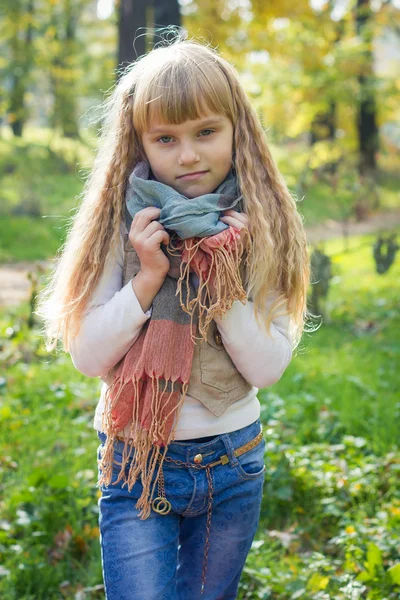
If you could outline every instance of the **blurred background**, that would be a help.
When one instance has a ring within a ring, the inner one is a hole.
[[[303,336],[302,344],[279,383],[259,392],[267,446],[265,490],[259,529],[242,576],[239,599],[396,599],[400,598],[399,371],[400,341],[399,289],[400,167],[400,0],[279,0],[152,0],[1,0],[0,21],[0,550],[0,597],[5,600],[36,600],[104,598],[100,561],[96,450],[98,442],[92,423],[101,383],[77,373],[68,354],[46,352],[34,312],[36,295],[61,245],[77,205],[95,154],[99,107],[118,76],[119,69],[161,42],[159,28],[173,25],[214,46],[237,68],[242,82],[264,126],[273,153],[303,216],[312,258],[313,275],[308,310],[319,318],[320,328]]]

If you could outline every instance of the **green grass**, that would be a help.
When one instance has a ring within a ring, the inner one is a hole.
[[[338,412],[344,432],[367,437],[374,452],[380,453],[399,441],[398,433],[400,374],[396,366],[400,355],[400,315],[398,310],[400,263],[398,256],[390,271],[383,275],[376,274],[372,251],[373,236],[351,237],[348,253],[341,253],[342,242],[336,240],[325,245],[326,252],[333,257],[334,278],[326,307],[329,316],[316,332],[304,335],[297,357],[290,365],[281,381],[274,388],[285,400],[288,407],[293,403],[293,412],[298,411],[297,435],[301,441],[310,440],[308,429],[313,426],[307,418],[303,424],[301,407],[304,403],[315,417],[323,405]],[[301,434],[305,430],[304,440]],[[357,251],[350,251],[360,246]]]
[[[10,262],[16,260],[43,260],[54,256],[64,239],[68,221],[78,203],[78,196],[83,190],[85,175],[90,167],[92,159],[92,153],[87,143],[58,137],[49,130],[28,130],[24,139],[0,138],[0,171],[2,182],[0,193],[0,262]]]
[[[400,534],[400,494],[398,482],[400,463],[398,424],[400,413],[399,395],[400,311],[398,306],[400,259],[382,276],[375,274],[370,245],[372,237],[350,238],[351,253],[343,254],[341,240],[326,243],[326,251],[334,256],[335,274],[326,309],[328,316],[318,331],[305,335],[298,353],[277,385],[259,392],[264,430],[267,443],[265,459],[267,467],[262,511],[257,537],[247,561],[240,584],[239,599],[320,600],[359,598],[397,600],[400,592],[399,556]],[[27,329],[28,306],[24,304],[0,313],[1,358],[5,367],[0,383],[0,565],[0,597],[5,600],[74,600],[81,589],[82,598],[104,598],[103,592],[94,587],[102,582],[97,524],[96,451],[99,442],[91,425],[99,392],[99,380],[85,378],[74,369],[68,354],[46,355],[37,331]]]
[[[25,216],[16,218],[5,215],[0,218],[0,237],[1,241],[0,250],[0,262],[27,261],[44,260],[53,256],[65,238],[66,229],[62,227],[58,219],[58,224],[49,225],[48,220],[42,219],[33,219]]]

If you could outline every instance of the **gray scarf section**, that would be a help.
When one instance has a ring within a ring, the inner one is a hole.
[[[129,177],[126,192],[126,225],[129,232],[133,218],[137,212],[149,206],[154,206],[161,209],[159,221],[165,228],[177,234],[182,240],[194,237],[206,237],[214,235],[229,227],[219,220],[221,211],[236,208],[240,213],[242,196],[239,191],[235,174],[231,170],[223,182],[219,185],[215,191],[195,198],[188,198],[169,186],[150,178],[150,166],[144,161],[138,163]]]

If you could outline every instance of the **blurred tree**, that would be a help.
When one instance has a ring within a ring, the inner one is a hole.
[[[181,25],[180,5],[178,0],[154,0],[154,26],[156,29],[161,28],[168,27],[172,25],[179,26]]]
[[[9,81],[8,100],[7,106],[8,120],[15,136],[21,137],[27,116],[26,105],[26,95],[31,79],[31,73],[34,62],[33,37],[35,7],[34,0],[15,0],[9,4],[3,14],[2,23],[2,39],[6,42],[5,55],[8,61],[4,76]]]
[[[147,27],[147,14],[148,0],[120,0],[119,7],[119,22],[118,29],[119,33],[118,56],[118,61],[119,69],[124,68],[128,64],[144,54],[146,49],[146,42],[145,33],[138,34],[141,28]]]
[[[310,145],[314,144],[319,141],[326,140],[334,140],[336,135],[337,121],[337,98],[328,98],[326,110],[315,115],[310,128]],[[344,22],[340,20],[332,24],[333,33],[332,40],[332,44],[335,45],[342,39],[344,32]],[[325,7],[326,13],[331,11],[334,0],[330,0]]]
[[[388,32],[399,36],[399,11],[390,0],[352,0],[348,3],[331,0],[320,2],[282,0],[278,3],[253,0],[247,2],[226,0],[175,0],[115,0],[115,9],[107,18],[98,16],[100,2],[95,0],[0,0],[0,77],[3,89],[0,107],[16,135],[20,135],[29,109],[42,126],[50,112],[50,124],[69,136],[77,135],[77,117],[100,96],[99,90],[110,88],[114,66],[134,60],[161,39],[144,34],[140,27],[180,26],[180,12],[188,35],[202,38],[218,48],[239,70],[242,82],[273,142],[284,143],[293,138],[311,142],[332,141],[341,151],[359,159],[359,165],[373,165],[379,127],[384,123],[397,121],[399,86],[397,72],[389,72],[390,59],[384,77],[376,71],[376,40],[384,39]],[[362,5],[368,7],[367,20],[361,11]]]
[[[361,173],[376,169],[376,158],[379,147],[379,142],[377,122],[376,87],[376,79],[373,66],[373,52],[372,45],[374,34],[373,19],[373,15],[370,4],[370,0],[357,0],[355,14],[357,34],[364,43],[364,47],[362,51],[363,61],[358,77],[360,89],[360,95],[357,113],[357,125],[359,148],[359,169]]]
[[[250,6],[240,2],[231,2],[227,0],[203,0],[199,2],[192,0],[185,0],[181,5],[182,19],[184,27],[188,30],[189,34],[201,39],[219,48],[227,59],[233,62],[238,69],[243,70],[247,58],[246,52],[252,49],[247,29],[248,23],[251,17]]]
[[[348,153],[359,154],[359,165],[371,163],[371,144],[376,143],[379,121],[372,122],[371,108],[374,95],[379,88],[379,103],[376,107],[387,120],[396,115],[395,88],[395,74],[383,78],[372,69],[372,49],[374,41],[385,34],[386,27],[399,32],[399,12],[390,0],[353,0],[347,3],[331,0],[319,3],[301,0],[295,3],[285,0],[276,3],[254,0],[245,3],[226,0],[204,0],[200,3],[189,0],[182,5],[184,24],[190,34],[196,35],[200,32],[223,52],[240,70],[244,85],[267,128],[272,140],[281,143],[290,138],[302,137],[311,141],[332,140]],[[368,6],[367,21],[361,15],[361,3]]]
[[[128,64],[144,54],[156,43],[160,41],[157,36],[157,30],[171,26],[180,26],[181,22],[180,11],[178,0],[120,0],[119,11],[119,39],[118,62],[120,71]],[[146,30],[150,27],[150,33]]]
[[[78,21],[88,0],[63,0],[59,3],[49,2],[49,20],[47,30],[47,35],[50,39],[50,43],[52,51],[49,56],[48,66],[51,85],[54,99],[52,115],[52,126],[55,128],[59,127],[66,137],[78,137],[77,114],[77,83],[81,72],[78,65],[78,58],[81,47],[77,39],[77,31]]]
[[[323,309],[323,299],[327,299],[331,280],[333,276],[331,258],[324,253],[322,245],[318,245],[313,248],[311,256],[311,265],[312,281],[310,287],[310,292],[307,301],[307,308],[310,313],[315,316],[321,316],[325,319],[326,315]]]

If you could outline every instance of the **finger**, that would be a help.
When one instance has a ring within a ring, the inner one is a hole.
[[[228,217],[222,217],[220,220],[224,222],[225,224],[233,226],[240,230],[246,227],[246,224],[244,223],[240,220],[233,217],[226,216]]]
[[[244,227],[248,227],[248,218],[246,217],[242,217],[240,218],[235,215],[236,216],[232,216],[228,215],[230,216],[225,216],[220,219],[224,222],[231,224],[235,224],[236,227],[240,227],[240,226]]]
[[[232,209],[229,209],[223,212],[224,217],[225,216],[230,216],[236,218],[246,224],[248,220],[248,218],[246,214],[245,213],[241,213]]]
[[[160,212],[161,210],[161,209],[155,206],[148,206],[136,212],[135,217],[138,216],[148,213],[156,212]]]
[[[134,229],[138,232],[142,232],[149,224],[160,216],[161,209],[155,207],[147,207],[136,213],[131,226],[131,230]]]
[[[166,245],[170,242],[170,237],[168,233],[164,230],[159,230],[152,234],[150,238],[148,238],[148,242],[154,243],[155,244],[159,244],[163,243]]]
[[[154,215],[159,215],[161,211],[161,209],[157,207],[153,206],[149,206],[143,209],[142,209],[136,213],[133,219],[137,221],[138,220],[143,217],[148,218],[154,218]]]
[[[143,232],[136,237],[139,237],[148,238],[155,232],[160,230],[164,230],[164,227],[157,221],[151,221],[144,230]]]

